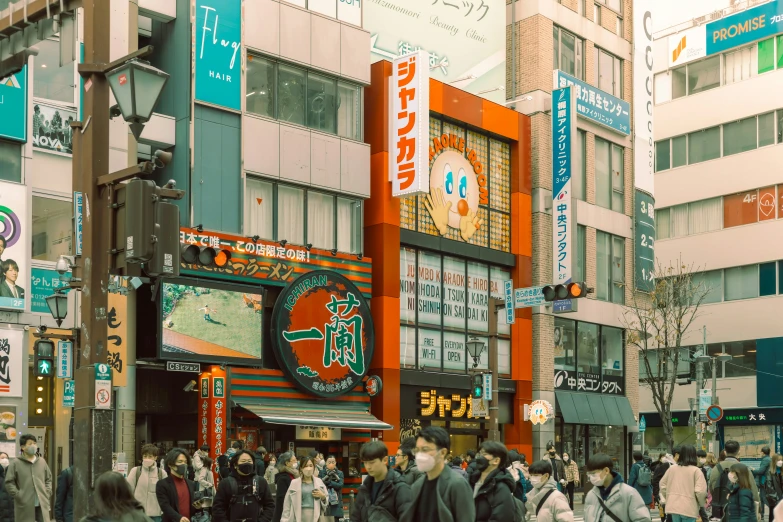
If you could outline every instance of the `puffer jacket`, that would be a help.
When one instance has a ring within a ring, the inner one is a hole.
[[[0,522],[14,522],[14,502],[10,495],[5,488],[5,484],[6,468],[0,466]]]
[[[453,471],[458,475],[464,478],[466,481],[469,480],[466,471],[464,470],[459,466],[450,466]]]
[[[757,522],[756,510],[753,492],[749,489],[740,489],[733,486],[732,490],[729,495],[729,500],[727,505],[728,509],[728,514],[727,518],[729,522]]]
[[[127,480],[134,491],[134,496],[141,504],[144,509],[144,513],[150,517],[162,515],[162,511],[159,505],[156,492],[157,481],[165,479],[167,475],[166,471],[155,466],[151,468],[145,468],[142,466],[137,466],[130,470]]]
[[[702,471],[696,466],[684,466],[676,465],[669,468],[660,483],[660,500],[665,506],[666,514],[676,514],[684,517],[699,518],[700,508],[706,504],[707,485]]]
[[[513,493],[516,487],[516,481],[506,468],[493,470],[486,478],[478,491],[474,493],[474,502],[477,522],[499,521],[497,522],[513,521],[516,509]],[[470,484],[475,490],[475,486],[481,477],[481,472],[477,471],[470,477]]]
[[[402,474],[403,478],[408,485],[412,486],[416,480],[425,474],[419,470],[415,462],[411,460],[405,470],[399,469],[398,470]]]
[[[576,484],[578,484],[580,480],[578,466],[574,460],[569,458],[567,465],[564,460],[565,478],[566,482],[573,482]]]
[[[544,502],[537,514],[537,522],[573,522],[573,512],[570,508],[569,502],[565,495],[557,490],[557,484],[551,477],[548,482],[533,490],[530,495],[526,507],[528,514],[535,515],[541,501],[549,491],[553,491]]]
[[[390,468],[387,476],[383,483],[374,503],[372,501],[372,491],[375,480],[369,475],[360,487],[350,511],[350,522],[395,522],[405,513],[412,503],[411,489],[402,476],[397,470]]]
[[[605,512],[599,499],[601,499],[609,510],[623,522],[651,522],[650,511],[639,494],[635,489],[624,483],[622,476],[618,473],[612,471],[613,481],[606,489],[602,486],[594,487],[585,495],[584,508],[584,522],[598,522],[612,520],[609,516],[604,517]]]

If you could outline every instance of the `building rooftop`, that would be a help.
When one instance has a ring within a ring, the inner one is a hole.
[[[686,21],[653,33],[653,39],[656,40],[667,37],[685,30],[717,20],[769,2],[774,0],[729,0],[729,6]]]

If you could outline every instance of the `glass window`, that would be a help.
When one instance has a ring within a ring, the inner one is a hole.
[[[622,89],[621,60],[606,52],[596,47],[596,77],[598,81],[598,87],[602,90],[622,99]]]
[[[624,238],[612,236],[612,242],[611,275],[612,279],[611,292],[611,301],[620,304],[624,304],[625,263],[624,262]]]
[[[585,373],[600,374],[600,370],[598,348],[598,341],[599,325],[580,321],[577,325],[577,364],[579,373]]]
[[[776,295],[777,291],[777,283],[776,279],[777,275],[776,270],[776,262],[770,262],[768,263],[763,263],[759,265],[759,295],[761,296]]]
[[[435,325],[440,326],[442,314],[441,281],[441,257],[424,251],[418,251],[418,289],[417,293],[418,299],[418,320],[419,324]]]
[[[720,127],[716,126],[711,128],[701,130],[688,134],[688,158],[689,164],[693,164],[714,159],[720,157]]]
[[[703,304],[721,302],[723,299],[723,274],[721,270],[714,270],[694,274],[692,279],[695,295],[699,296],[704,294]]]
[[[453,332],[443,332],[444,339],[443,350],[444,354],[443,361],[443,368],[445,372],[454,371],[460,373],[465,373],[467,367],[468,355],[466,349],[464,332],[457,333]]]
[[[316,248],[326,249],[330,250],[334,248],[334,214],[334,198],[333,196],[312,191],[308,191],[307,196],[307,242],[312,244]]]
[[[353,253],[362,253],[362,228],[363,224],[362,207],[361,201],[337,197],[337,249],[342,252]]]
[[[443,273],[444,293],[443,297],[444,305],[443,315],[444,321],[444,327],[456,328],[461,330],[465,330],[466,281],[465,277],[466,271],[465,261],[462,259],[444,256],[443,261]]]
[[[336,133],[336,84],[335,80],[308,72],[307,85],[308,124],[311,128],[332,133]]]
[[[586,270],[585,266],[586,258],[586,227],[582,225],[577,225],[577,256],[575,260],[575,264],[574,277],[575,281],[585,281],[586,277]]]
[[[442,332],[438,330],[419,329],[418,338],[419,336],[418,365],[419,369],[441,370]]]
[[[672,98],[675,99],[686,96],[686,66],[682,66],[672,70]]]
[[[612,144],[612,161],[611,165],[612,177],[612,204],[611,209],[617,212],[624,213],[624,165],[623,156],[624,152],[622,147]]]
[[[688,73],[688,94],[691,95],[715,88],[720,86],[720,55],[687,65]]]
[[[585,160],[586,152],[586,132],[578,129],[577,134],[578,138],[574,160],[574,176],[572,189],[574,197],[585,202],[586,172],[586,164]]]
[[[597,278],[596,291],[596,296],[598,300],[610,301],[610,280],[609,271],[611,248],[610,235],[604,232],[597,231],[596,236],[596,274]]]
[[[689,225],[689,234],[695,234],[717,230],[721,230],[722,216],[722,202],[720,197],[689,203],[688,215]]]
[[[304,244],[304,190],[283,185],[278,185],[277,210],[277,240],[285,240],[292,243],[301,245]]]
[[[624,282],[625,278],[624,249],[624,239],[610,235],[604,232],[598,231],[596,236],[597,244],[597,264],[596,271],[597,277],[596,294],[598,299],[621,304],[624,303]]]
[[[670,208],[658,210],[655,211],[656,239],[666,239],[671,237],[670,232]]]
[[[553,64],[554,68],[583,80],[583,41],[572,34],[556,26],[553,26],[553,56],[554,60]]]
[[[273,195],[274,187],[273,183],[259,180],[251,178],[247,178],[245,196],[245,235],[252,237],[256,235],[263,239],[274,240],[274,197]]]
[[[596,137],[595,144],[596,197],[596,205],[619,212],[624,212],[624,175],[623,152],[622,148]]]
[[[282,120],[302,125],[305,125],[305,74],[304,70],[280,64],[278,66],[278,118]]]
[[[672,98],[672,80],[668,71],[659,73],[654,76],[654,84],[655,104],[658,104],[670,101]]]
[[[743,152],[757,148],[757,124],[756,117],[754,116],[739,121],[723,124],[723,155],[727,156]]]
[[[776,36],[776,50],[777,48],[776,56],[776,60],[777,68],[783,68],[783,35]]]
[[[559,369],[575,371],[576,357],[576,321],[555,317],[554,348],[555,368]]]
[[[754,190],[723,197],[724,210],[723,227],[727,228],[758,222],[758,210],[757,191]]]
[[[401,368],[411,369],[416,367],[416,329],[411,327],[401,326],[400,329],[400,364]]]
[[[35,45],[39,53],[34,59],[35,66],[34,77],[34,97],[54,100],[71,104],[75,104],[75,80],[74,73],[75,61],[60,68],[60,44],[58,40],[46,39]]]
[[[759,296],[758,277],[758,265],[753,264],[741,267],[728,268],[724,270],[725,301],[754,298]]]
[[[246,107],[248,112],[274,118],[275,116],[275,100],[276,70],[274,62],[248,53],[247,60],[246,91]]]
[[[670,169],[670,139],[655,142],[655,152],[656,156],[655,167],[656,172]]]
[[[338,82],[337,86],[338,90],[338,135],[347,138],[355,140],[361,140],[361,89],[359,86],[343,82]]]
[[[775,69],[775,38],[768,38],[768,39],[758,42],[758,73],[761,74]]]
[[[622,1],[620,0],[605,0],[605,5],[619,14],[622,14]]]
[[[683,136],[679,136],[672,139],[672,167],[679,167],[687,164],[687,138],[684,134]]]
[[[783,294],[783,261],[778,261],[778,270],[781,275],[781,276],[778,280],[778,292],[779,294]]]
[[[671,207],[670,228],[670,237],[680,237],[688,235],[689,225],[688,206],[687,204],[677,205],[678,206]]]
[[[22,183],[22,149],[20,144],[15,142],[0,140],[0,180]]]
[[[488,266],[480,263],[468,261],[468,308],[467,312],[468,318],[468,331],[488,332],[489,328],[488,319],[488,296],[489,298]]]
[[[774,128],[774,112],[770,112],[758,116],[758,146],[761,147],[774,144],[775,143]]]
[[[743,48],[725,55],[725,71],[724,76],[726,85],[749,79],[751,76],[755,76],[757,67],[757,53],[756,46],[752,46]]]
[[[623,376],[623,329],[601,326],[601,349],[603,373],[607,375],[619,376]]]
[[[61,200],[36,196],[32,196],[32,258],[37,260],[52,261],[57,261],[60,255],[71,255],[73,205],[71,201]]]
[[[776,111],[777,115],[777,143],[783,143],[783,109]]]
[[[725,362],[725,377],[733,377],[756,376],[756,340],[743,341],[724,343],[726,353],[732,356],[731,360]]]

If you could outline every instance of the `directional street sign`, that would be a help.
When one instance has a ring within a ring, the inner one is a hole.
[[[640,418],[638,426],[640,432],[642,433],[646,431],[646,420],[643,414]]]
[[[64,381],[63,404],[63,408],[74,407],[75,405],[75,381],[71,380]]]
[[[521,308],[537,306],[542,306],[545,302],[543,292],[543,286],[539,286],[533,287],[515,289],[514,294],[514,304],[515,308]]]
[[[706,415],[707,419],[713,422],[719,422],[723,417],[723,411],[721,407],[717,405],[710,405],[706,411]]]
[[[514,289],[512,280],[505,280],[504,283],[504,295],[506,315],[506,324],[514,324],[515,320],[515,314],[514,310],[515,308],[513,300]]]

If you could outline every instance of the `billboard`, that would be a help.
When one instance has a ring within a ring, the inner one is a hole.
[[[783,1],[776,0],[706,24],[706,52],[708,56],[716,54],[778,34],[783,32]]]
[[[575,87],[566,87],[552,91],[552,195],[553,279],[554,284],[566,284],[572,281],[574,241],[577,225],[575,221],[571,194],[573,161],[573,148],[576,142],[576,114]],[[555,302],[553,311],[570,311],[571,300]],[[569,303],[566,307],[558,308],[558,303]]]
[[[0,79],[0,137],[24,142],[27,138],[27,68],[25,65],[19,73]]]
[[[554,88],[575,87],[576,110],[578,114],[616,132],[626,135],[630,135],[630,104],[625,101],[559,70],[553,70]]]
[[[706,56],[706,26],[698,26],[668,37],[668,64],[670,68],[684,64],[691,61],[697,60]]]
[[[242,11],[242,0],[200,0],[196,3],[195,44],[195,100],[200,101],[238,111],[241,110],[241,76],[242,59],[241,55]]]
[[[397,0],[393,2],[373,0],[365,3],[363,27],[371,33],[371,58],[373,62],[385,59],[391,61],[398,57],[420,49],[427,52],[433,78],[461,89],[502,104],[505,100],[505,84],[506,2],[449,0],[445,1]]]
[[[0,398],[7,397],[23,397],[23,379],[28,363],[28,357],[27,345],[23,344],[24,336],[24,331],[6,328],[0,329]]]
[[[652,0],[635,0],[633,7],[633,29],[634,33],[633,70],[633,89],[634,117],[633,128],[634,182],[636,188],[647,192],[650,196],[654,196],[654,155],[653,132],[653,33]]]
[[[76,111],[48,105],[41,103],[36,103],[34,107],[32,134],[33,145],[35,149],[72,155],[72,129],[69,124],[76,120]]]
[[[30,288],[30,277],[29,262],[31,255],[31,240],[28,225],[31,221],[28,215],[30,206],[30,195],[26,186],[7,182],[0,182],[0,262],[0,309],[19,311],[25,311],[29,310],[27,293]]]

